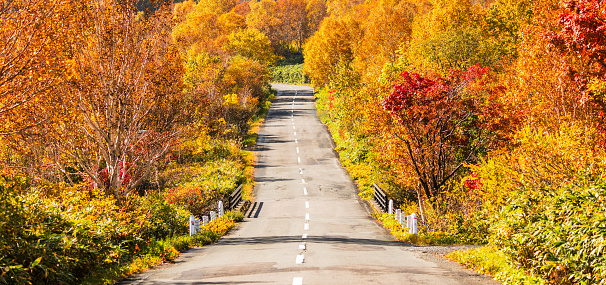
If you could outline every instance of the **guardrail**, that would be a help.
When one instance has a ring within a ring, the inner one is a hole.
[[[230,210],[235,210],[242,201],[243,187],[243,186],[241,183],[236,189],[229,197],[228,201],[228,205],[227,205]]]
[[[386,194],[379,188],[379,186],[374,183],[373,184],[375,190],[374,193],[374,198],[377,203],[381,209],[385,212],[389,211],[388,210],[388,202]]]

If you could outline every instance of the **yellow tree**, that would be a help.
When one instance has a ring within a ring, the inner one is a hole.
[[[336,73],[338,64],[349,64],[353,60],[355,48],[358,46],[358,40],[361,39],[361,32],[360,24],[351,18],[340,19],[329,17],[323,21],[318,32],[309,39],[304,48],[304,54],[305,58],[304,71],[309,77],[313,83],[321,86],[329,83],[332,75]]]
[[[273,49],[269,40],[264,34],[254,29],[245,29],[238,32],[234,32],[228,36],[227,48],[236,52],[237,54],[266,63],[270,64],[275,62],[275,57],[273,53]]]
[[[365,74],[371,81],[379,75],[386,63],[392,63],[396,62],[399,56],[401,47],[405,46],[409,43],[412,31],[412,24],[414,19],[418,14],[423,5],[422,1],[414,4],[406,0],[400,1],[379,0],[370,4],[368,15],[362,22],[362,27],[364,31],[364,37],[359,46],[355,51],[354,68],[361,74]]]
[[[308,31],[309,35],[313,35],[319,28],[322,21],[327,15],[327,8],[325,0],[309,0],[306,7],[307,19],[307,23]]]
[[[277,47],[280,41],[280,36],[278,33],[278,28],[282,23],[282,19],[280,19],[275,16],[276,2],[272,0],[263,0],[259,1],[249,1],[250,11],[247,15],[246,21],[249,28],[250,27],[259,30],[268,37],[274,47]]]

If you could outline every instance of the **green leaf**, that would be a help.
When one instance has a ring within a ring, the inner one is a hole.
[[[42,257],[37,258],[33,263],[32,261],[32,264],[30,265],[30,269],[31,269],[36,266],[39,265],[42,259]]]

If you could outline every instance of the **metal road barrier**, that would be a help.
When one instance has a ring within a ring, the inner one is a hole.
[[[379,186],[373,183],[373,185],[375,189],[374,194],[374,198],[375,200],[383,211],[386,212],[388,211],[388,202],[386,194],[379,188]]]
[[[236,209],[241,202],[242,200],[243,189],[243,185],[241,184],[236,189],[229,197],[228,204],[228,208],[232,210]]]

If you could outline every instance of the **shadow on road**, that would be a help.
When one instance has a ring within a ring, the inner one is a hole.
[[[315,243],[332,244],[341,245],[345,244],[350,245],[357,245],[366,246],[370,245],[379,246],[396,246],[401,247],[407,245],[401,242],[395,241],[372,239],[365,239],[341,237],[329,236],[308,236],[305,242]],[[302,241],[301,236],[297,235],[298,236],[273,236],[259,237],[245,238],[227,237],[218,242],[223,245],[251,245],[255,244],[259,245],[268,244],[293,243],[298,243]]]

